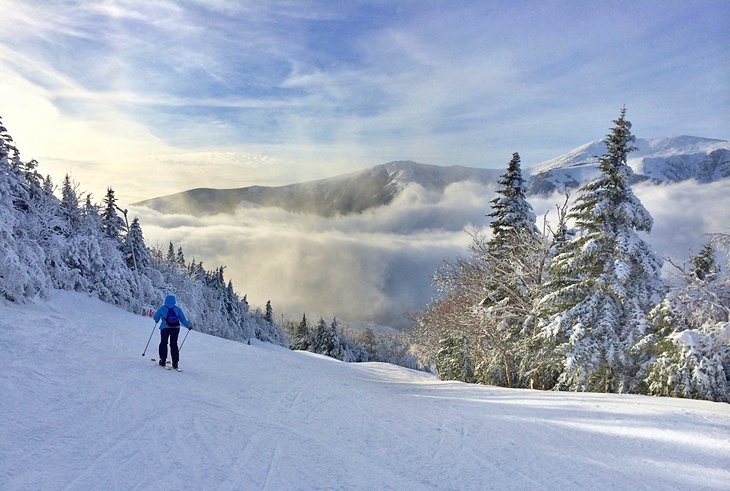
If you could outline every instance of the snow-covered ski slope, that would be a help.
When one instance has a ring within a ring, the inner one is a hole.
[[[152,321],[76,293],[54,292],[51,300],[23,306],[0,304],[0,490],[72,489],[181,489],[201,490],[312,489],[424,490],[433,489],[629,489],[730,489],[730,405],[700,401],[632,396],[514,390],[437,381],[432,376],[385,364],[346,364],[327,358],[262,344],[246,345],[191,332],[181,352],[182,374],[151,365],[149,358],[156,357],[157,333],[145,358],[141,355],[153,325]]]

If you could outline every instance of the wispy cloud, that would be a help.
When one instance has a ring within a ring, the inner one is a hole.
[[[262,156],[269,170],[239,178],[235,185],[254,184],[253,178],[280,184],[323,177],[396,159],[492,167],[500,166],[511,153],[519,150],[527,166],[602,136],[619,107],[626,103],[638,134],[647,137],[686,133],[726,138],[730,111],[728,54],[730,37],[723,21],[730,12],[725,3],[604,4],[599,2],[533,2],[510,4],[475,2],[169,2],[115,1],[28,3],[5,0],[0,21],[0,113],[32,154],[79,162],[96,161],[96,170],[81,165],[77,179],[133,186],[120,192],[136,199],[158,194],[146,181],[125,179],[129,164],[164,176],[176,173],[176,159],[165,160],[148,156],[196,153]],[[223,160],[206,174],[211,186],[234,186]],[[55,141],[50,125],[30,122],[50,115],[55,129],[75,127],[64,147]],[[185,172],[176,177],[181,189],[197,187],[199,175]],[[31,119],[31,104],[44,106],[46,111]]]

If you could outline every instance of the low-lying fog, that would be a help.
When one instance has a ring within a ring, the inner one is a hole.
[[[410,185],[389,206],[369,210],[361,214],[328,218],[287,212],[279,209],[241,206],[234,215],[224,214],[207,217],[183,215],[163,215],[146,208],[134,208],[131,213],[139,215],[147,243],[167,251],[168,241],[183,248],[187,259],[202,260],[207,270],[224,264],[226,277],[233,280],[236,290],[247,295],[252,306],[261,307],[270,299],[277,314],[298,319],[305,311],[310,318],[335,316],[344,321],[372,321],[401,328],[409,326],[407,313],[421,308],[435,295],[430,279],[443,260],[465,254],[470,239],[464,230],[474,226],[487,227],[490,200],[494,197],[494,189],[467,182],[450,185],[443,195],[426,191],[418,185]],[[708,184],[688,182],[658,186],[646,184],[636,185],[633,189],[654,217],[654,230],[645,238],[661,256],[685,260],[691,247],[696,253],[702,245],[705,233],[730,232],[730,180]],[[541,224],[544,213],[549,212],[548,219],[555,219],[555,205],[564,201],[563,196],[529,198]]]

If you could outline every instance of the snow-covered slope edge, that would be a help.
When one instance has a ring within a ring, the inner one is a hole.
[[[664,398],[513,390],[438,381],[426,374],[382,364],[349,364],[265,344],[244,345],[192,331],[181,353],[182,374],[162,370],[140,356],[152,328],[152,321],[76,293],[55,291],[48,302],[21,306],[0,304],[0,489],[333,489],[726,489],[730,474],[730,404]],[[155,356],[156,335],[147,356]]]

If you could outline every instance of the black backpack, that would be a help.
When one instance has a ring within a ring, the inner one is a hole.
[[[165,318],[165,321],[168,327],[180,327],[180,320],[177,312],[174,307],[173,308],[169,308]]]

